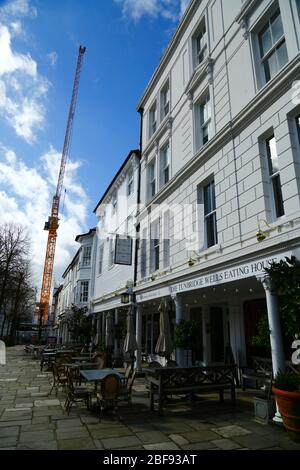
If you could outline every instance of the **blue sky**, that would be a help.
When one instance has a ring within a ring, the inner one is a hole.
[[[44,220],[48,217],[55,188],[79,45],[87,47],[82,71],[70,157],[65,179],[66,193],[58,238],[55,277],[56,282],[76,250],[75,235],[96,224],[93,209],[130,149],[138,148],[139,138],[139,116],[136,111],[138,101],[177,25],[188,0],[16,0],[0,2],[0,222],[12,221],[22,224],[27,228],[32,240],[33,267],[37,285],[40,281],[47,234],[43,229]]]

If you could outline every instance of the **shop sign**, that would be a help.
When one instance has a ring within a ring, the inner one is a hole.
[[[116,237],[115,246],[115,251],[114,264],[125,265],[132,265],[132,238],[130,237],[122,237],[117,235]]]
[[[171,285],[167,287],[145,293],[137,294],[136,298],[138,302],[145,301],[160,297],[182,293],[184,292],[217,285],[233,281],[237,281],[246,278],[260,276],[266,274],[264,270],[273,262],[278,262],[286,257],[291,257],[293,253],[289,252],[270,257],[252,261],[244,264],[219,271],[211,274],[199,276],[199,277]]]

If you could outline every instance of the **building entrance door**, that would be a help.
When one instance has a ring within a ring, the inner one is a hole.
[[[190,319],[191,321],[195,321],[197,324],[198,332],[197,337],[197,341],[195,345],[193,345],[192,354],[192,360],[193,364],[200,362],[202,363],[203,361],[203,326],[202,311],[201,307],[195,307],[190,309]]]
[[[211,363],[216,364],[223,364],[225,361],[225,350],[230,344],[229,314],[227,307],[223,306],[210,306],[210,333],[211,355]]]

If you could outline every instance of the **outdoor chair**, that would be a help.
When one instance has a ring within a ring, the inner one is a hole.
[[[130,405],[132,401],[132,389],[135,379],[136,375],[136,371],[134,370],[133,374],[126,378],[127,377],[120,379],[120,384],[119,401],[126,401]]]
[[[68,416],[69,415],[71,407],[73,403],[81,402],[85,403],[88,409],[89,409],[91,405],[91,401],[92,391],[89,389],[85,387],[74,387],[74,384],[72,371],[67,371],[67,398],[65,404],[65,408],[67,412]]]
[[[94,354],[92,358],[92,362],[95,363],[96,367],[99,369],[103,369],[104,367],[105,361],[101,354],[97,353],[99,354]]]
[[[53,363],[53,384],[49,394],[50,396],[54,388],[57,396],[60,385],[62,389],[66,390],[67,384],[67,376],[66,376],[64,367],[56,363]]]
[[[133,371],[132,364],[131,362],[124,362],[124,376],[126,380],[131,376]]]
[[[113,374],[108,374],[101,382],[101,392],[97,394],[97,403],[99,407],[99,422],[101,422],[103,411],[107,410],[111,410],[117,413],[119,420],[118,400],[120,389],[120,380],[117,375]]]
[[[148,364],[148,368],[151,369],[155,369],[160,368],[163,366],[157,361],[152,361]],[[151,393],[150,392],[150,385],[147,378],[147,374],[145,377],[145,385],[147,392]]]

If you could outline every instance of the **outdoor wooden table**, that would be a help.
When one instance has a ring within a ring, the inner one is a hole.
[[[107,376],[111,374],[117,375],[120,379],[124,378],[124,374],[120,373],[113,369],[106,368],[106,369],[85,370],[80,370],[80,375],[88,382],[94,382],[95,384],[95,393],[97,389],[97,384]]]
[[[64,364],[62,365],[66,368],[74,369],[78,368],[91,367],[96,367],[98,366],[97,363],[92,362],[90,363],[74,362],[75,363],[70,363]]]

